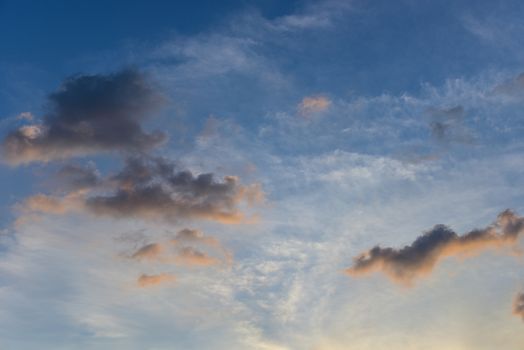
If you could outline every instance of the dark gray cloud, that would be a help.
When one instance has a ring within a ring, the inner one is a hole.
[[[122,171],[111,179],[117,188],[113,193],[93,196],[86,200],[86,208],[96,214],[117,217],[138,217],[155,220],[162,220],[173,222],[181,219],[198,218],[210,219],[226,223],[237,223],[243,221],[244,217],[238,206],[243,201],[249,202],[252,198],[260,197],[260,188],[242,186],[237,178],[232,176],[226,176],[221,180],[216,180],[213,174],[207,173],[196,175],[186,170],[176,172],[174,164],[163,158],[141,157],[127,159],[126,165]]]
[[[246,205],[250,206],[263,199],[263,193],[258,184],[243,186],[235,176],[226,176],[218,181],[212,173],[195,175],[187,170],[177,171],[175,164],[164,158],[145,156],[127,158],[125,167],[115,176],[96,180],[104,186],[85,187],[80,190],[73,190],[62,197],[40,194],[28,198],[22,207],[27,212],[37,212],[57,214],[65,214],[71,212],[86,212],[98,215],[120,218],[137,218],[154,221],[173,222],[188,219],[205,219],[228,223],[238,223],[247,221],[243,211]],[[82,178],[84,169],[68,167],[66,173],[77,175],[79,182],[86,184],[86,178]],[[199,237],[196,231],[192,232],[194,240],[209,240],[205,237]],[[177,238],[183,241],[189,239],[189,232]]]
[[[524,293],[520,293],[515,297],[513,305],[513,311],[514,315],[521,317],[524,321]]]
[[[486,228],[474,230],[460,236],[444,225],[437,225],[432,229],[416,239],[412,244],[399,249],[376,246],[355,258],[352,266],[345,271],[352,276],[365,275],[375,271],[381,271],[394,281],[402,284],[409,285],[417,278],[429,274],[441,259],[450,256],[471,256],[490,248],[502,248],[515,244],[518,238],[524,231],[524,218],[518,216],[508,209],[499,214],[496,222]]]
[[[37,161],[47,161],[100,152],[115,151],[146,151],[166,140],[166,135],[161,132],[148,133],[142,129],[141,122],[163,104],[164,98],[153,88],[144,75],[135,70],[129,69],[108,75],[84,75],[71,77],[65,81],[60,89],[48,97],[48,112],[41,122],[23,126],[9,133],[3,141],[2,148],[4,160],[13,165]]]

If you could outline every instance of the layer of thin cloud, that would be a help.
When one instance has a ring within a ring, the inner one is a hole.
[[[432,229],[416,239],[412,244],[400,249],[375,247],[355,258],[353,266],[345,270],[350,276],[361,276],[377,271],[381,271],[394,281],[404,285],[411,285],[415,279],[428,275],[442,258],[453,256],[459,256],[468,257],[479,253],[487,249],[494,248],[498,249],[514,245],[519,237],[524,231],[524,218],[518,216],[508,209],[499,214],[496,222],[486,228],[474,230],[460,236],[444,225],[437,225]]]
[[[171,282],[175,282],[176,281],[176,277],[174,275],[166,273],[160,273],[162,274],[157,274],[153,275],[143,274],[139,276],[137,280],[137,284],[138,286],[143,288],[156,286],[165,283]]]
[[[158,145],[167,139],[163,132],[148,133],[142,129],[141,122],[163,104],[164,98],[153,88],[144,75],[135,70],[128,69],[109,75],[84,75],[72,77],[66,80],[58,91],[50,95],[48,99],[50,110],[41,123],[25,125],[9,133],[1,145],[4,160],[13,165],[39,161],[44,162],[76,156],[111,151],[146,151]]]
[[[309,97],[304,97],[298,106],[299,113],[303,116],[308,116],[312,114],[323,112],[329,108],[331,104],[331,100],[324,96],[307,96]]]
[[[513,311],[514,315],[521,317],[524,321],[524,293],[520,293],[515,297],[513,305]]]

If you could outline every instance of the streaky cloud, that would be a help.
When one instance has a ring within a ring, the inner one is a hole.
[[[364,276],[376,271],[382,272],[392,280],[397,283],[408,286],[412,285],[415,279],[429,275],[440,261],[444,258],[452,256],[470,257],[489,249],[501,249],[515,244],[518,238],[524,231],[524,218],[517,215],[508,209],[499,214],[495,223],[483,229],[476,229],[460,236],[445,225],[437,225],[417,238],[412,244],[399,249],[376,246],[368,251],[361,254],[355,258],[352,266],[345,270],[349,276]]]

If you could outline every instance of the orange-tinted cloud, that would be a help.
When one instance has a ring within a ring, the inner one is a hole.
[[[156,243],[152,243],[144,246],[139,249],[133,254],[132,254],[131,258],[138,260],[152,260],[156,259],[163,253],[164,249],[164,247],[160,244]]]
[[[198,230],[186,228],[179,231],[171,242],[174,244],[197,243],[207,245],[214,247],[219,247],[220,245],[219,241],[216,238],[204,235],[203,232]]]
[[[204,235],[201,231],[190,229],[183,229],[177,233],[174,239],[160,243],[151,243],[143,246],[130,255],[130,258],[136,260],[145,260],[163,263],[172,263],[189,266],[210,266],[220,264],[230,264],[232,259],[231,254],[216,238]],[[215,256],[210,255],[211,252]]]
[[[515,297],[513,305],[513,314],[520,317],[524,320],[524,293],[520,293]]]
[[[207,254],[195,248],[191,247],[183,247],[178,253],[175,258],[177,263],[184,265],[193,266],[209,266],[218,264],[220,262],[218,259],[214,258]]]
[[[331,104],[331,100],[324,96],[316,95],[318,96],[312,96],[304,97],[302,101],[298,104],[298,110],[302,116],[309,116],[309,115],[325,111],[329,108]]]
[[[137,280],[137,282],[138,286],[143,288],[148,287],[156,286],[163,283],[173,282],[177,279],[174,275],[166,273],[162,273],[160,274],[150,275],[146,274],[142,274]]]
[[[77,191],[62,197],[40,194],[35,195],[28,198],[21,207],[22,210],[26,212],[38,212],[59,215],[81,210],[83,206],[83,192]]]
[[[514,245],[519,237],[524,231],[524,218],[518,216],[510,210],[506,210],[498,215],[497,222],[483,229],[474,230],[460,236],[444,225],[437,225],[432,229],[416,239],[412,244],[400,249],[375,247],[355,258],[352,266],[345,270],[347,274],[353,276],[361,276],[377,271],[382,272],[394,281],[404,285],[411,285],[415,279],[430,274],[441,259],[451,256],[471,257],[487,249],[498,249]]]

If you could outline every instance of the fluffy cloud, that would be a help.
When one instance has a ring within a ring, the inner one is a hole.
[[[155,286],[164,283],[170,282],[174,282],[176,279],[174,275],[166,273],[162,273],[160,274],[150,275],[146,274],[142,274],[142,275],[138,277],[137,282],[138,286],[143,288]]]
[[[48,97],[49,111],[41,122],[23,126],[9,133],[2,143],[2,150],[5,161],[14,165],[36,161],[47,161],[100,152],[115,151],[146,151],[166,140],[166,135],[161,132],[148,133],[142,129],[141,123],[151,113],[163,104],[164,98],[153,88],[144,75],[134,70],[124,70],[114,74],[106,75],[84,75],[71,77],[65,81],[60,89]]]
[[[173,222],[182,219],[195,218],[215,220],[224,223],[239,223],[247,220],[239,208],[239,204],[245,202],[252,204],[262,196],[259,186],[244,186],[240,184],[238,178],[233,176],[225,176],[221,181],[217,181],[212,173],[207,173],[196,175],[186,170],[176,172],[174,163],[161,158],[148,158],[143,157],[128,159],[125,169],[113,178],[117,188],[114,193],[92,196],[86,200],[87,209],[95,214],[116,217],[138,217],[154,220],[162,220]]]
[[[513,313],[518,316],[522,317],[524,321],[524,293],[519,293],[515,298],[513,306]]]
[[[524,218],[518,216],[508,209],[499,214],[497,220],[494,224],[482,229],[477,229],[460,236],[444,225],[437,225],[432,229],[416,239],[412,244],[400,249],[375,247],[355,258],[353,266],[347,269],[346,273],[352,276],[365,275],[375,271],[381,271],[394,281],[406,285],[411,285],[414,279],[429,274],[441,259],[451,256],[471,256],[490,248],[502,248],[515,244],[518,238],[524,231]]]
[[[96,187],[74,191],[63,197],[39,194],[29,198],[23,206],[26,211],[59,214],[77,211],[82,211],[97,215],[119,218],[141,218],[147,220],[162,220],[170,223],[185,219],[207,219],[229,224],[245,222],[249,220],[241,209],[242,204],[252,205],[263,199],[263,193],[258,185],[243,186],[235,176],[226,176],[220,181],[215,180],[215,176],[210,173],[195,175],[188,170],[176,171],[175,164],[163,158],[143,157],[128,158],[125,167],[115,176],[100,180],[94,170],[72,166],[61,170],[62,176],[67,178],[66,185],[80,187],[90,183],[94,186],[100,182],[104,182],[106,191],[101,193]]]

